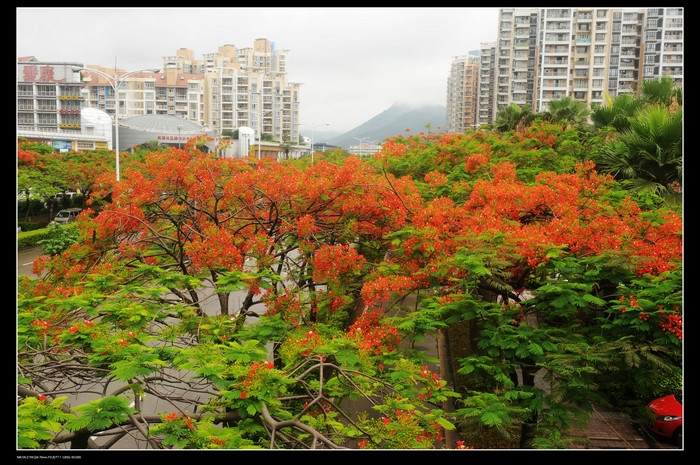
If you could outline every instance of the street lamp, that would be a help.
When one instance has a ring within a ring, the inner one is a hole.
[[[79,72],[83,70],[92,72],[103,76],[108,82],[113,89],[115,94],[115,116],[114,120],[115,124],[115,148],[116,170],[116,180],[120,181],[120,166],[119,143],[119,96],[118,92],[119,88],[126,78],[137,73],[146,71],[155,73],[160,71],[157,69],[143,69],[129,72],[121,75],[111,76],[103,71],[91,68],[82,67],[72,67],[73,72]]]
[[[178,149],[182,148],[181,147],[181,135],[182,125],[178,125],[177,127],[178,131]]]
[[[313,139],[314,129],[317,127],[324,126],[328,126],[331,124],[329,123],[324,123],[311,127],[311,163],[313,166],[314,160],[314,144]]]

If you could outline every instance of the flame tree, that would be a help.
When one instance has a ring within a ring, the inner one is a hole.
[[[99,214],[89,211],[79,218],[82,240],[58,257],[37,259],[34,272],[42,279],[21,279],[18,294],[19,439],[21,447],[110,447],[128,433],[143,448],[450,448],[479,443],[469,432],[487,426],[507,433],[526,425],[521,443],[528,447],[562,447],[557,431],[566,432],[575,411],[605,399],[603,386],[631,390],[626,374],[661,375],[658,366],[679,370],[681,347],[680,273],[682,230],[679,214],[660,208],[643,208],[618,189],[611,178],[597,174],[574,130],[535,124],[522,133],[411,136],[389,140],[372,164],[349,157],[342,165],[320,162],[306,169],[270,161],[219,159],[200,152],[193,140],[185,148],[154,153],[125,171],[119,183],[106,176],[97,181],[92,201],[106,202]],[[437,358],[415,347],[426,336],[438,340]]]

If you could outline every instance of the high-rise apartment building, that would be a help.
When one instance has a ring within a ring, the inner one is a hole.
[[[149,114],[167,114],[167,101],[166,74],[150,71],[127,73],[123,70],[105,68],[98,65],[88,65],[84,67],[78,66],[80,78],[82,82],[81,97],[83,107],[98,109],[113,117],[116,113],[120,119]],[[118,95],[114,92],[117,87]],[[121,76],[125,76],[122,80]]]
[[[195,72],[203,76],[203,91],[200,123],[213,129],[219,134],[224,130],[234,130],[240,127],[251,127],[258,135],[267,134],[279,141],[299,141],[299,110],[300,84],[287,82],[288,51],[276,49],[274,42],[261,38],[254,41],[254,46],[238,49],[233,45],[220,46],[218,52],[203,54],[204,60],[195,60],[193,51],[186,49],[178,50],[176,56],[164,58],[164,70],[175,69],[178,73]]]
[[[450,75],[447,82],[446,127],[447,132],[463,132],[467,129],[477,128],[479,124],[478,107],[479,87],[478,87],[480,67],[479,51],[473,51],[467,56],[455,57],[452,63]]]
[[[83,94],[86,106],[100,109],[112,115],[116,112],[116,101],[119,102],[119,118],[148,114],[174,115],[197,123],[213,130],[220,136],[224,130],[233,131],[241,127],[250,127],[255,131],[258,141],[261,134],[270,135],[273,140],[295,142],[299,140],[299,110],[300,84],[287,82],[287,50],[276,50],[274,43],[266,39],[256,39],[253,47],[237,49],[234,45],[224,45],[219,47],[217,52],[203,54],[203,59],[197,61],[192,50],[180,48],[174,56],[163,57],[163,68],[161,72],[137,73],[124,78],[119,88],[119,99],[114,98],[114,91],[107,80],[99,74],[84,70],[85,88]],[[88,66],[110,76],[122,76],[123,72],[95,66]]]
[[[494,68],[495,112],[492,116],[493,122],[496,113],[512,103],[516,103],[522,106],[528,104],[534,107],[534,97],[535,65],[537,45],[537,9],[518,9],[508,8],[499,10],[498,29],[495,52],[496,64]]]
[[[683,86],[683,8],[674,7],[670,8],[649,8],[646,12],[645,32],[643,38],[644,44],[643,79],[657,79],[662,76],[670,76],[679,86]]]
[[[479,74],[478,111],[478,125],[492,124],[499,112],[511,104],[530,105],[533,112],[543,112],[549,110],[549,102],[566,97],[592,104],[603,104],[608,94],[612,99],[621,94],[639,95],[643,81],[670,76],[682,87],[683,78],[683,8],[612,8],[606,7],[564,8],[503,8],[499,10],[497,37],[494,44],[482,44]],[[465,114],[459,115],[457,106],[449,107],[451,96],[460,85],[457,81],[448,84],[448,121],[459,121]],[[448,122],[448,130],[461,130],[458,126],[451,127]],[[458,77],[452,70],[450,78]]]
[[[568,97],[589,103],[603,104],[606,92],[611,97],[624,93],[636,94],[641,83],[639,61],[644,9],[583,8],[544,8],[540,10],[538,35],[539,49],[537,75],[537,91],[535,97],[534,112],[548,111],[550,101]]]
[[[496,46],[495,43],[481,43],[480,48],[479,79],[478,114],[478,126],[491,124],[494,113],[494,81],[495,71],[494,67]]]

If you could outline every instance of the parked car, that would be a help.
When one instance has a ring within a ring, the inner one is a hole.
[[[683,411],[682,400],[682,393],[679,392],[652,400],[647,406],[646,413],[647,425],[653,434],[673,441],[682,447],[682,415]]]
[[[78,214],[83,210],[80,208],[70,208],[68,209],[60,210],[54,218],[54,222],[63,224],[70,223],[75,221]]]

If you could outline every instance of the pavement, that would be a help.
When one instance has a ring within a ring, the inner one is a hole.
[[[586,437],[588,440],[586,445],[580,445],[572,446],[572,449],[651,449],[680,450],[675,444],[668,440],[654,436],[639,421],[634,419],[628,414],[602,407],[596,405],[592,416],[585,428],[574,430],[573,435]]]

